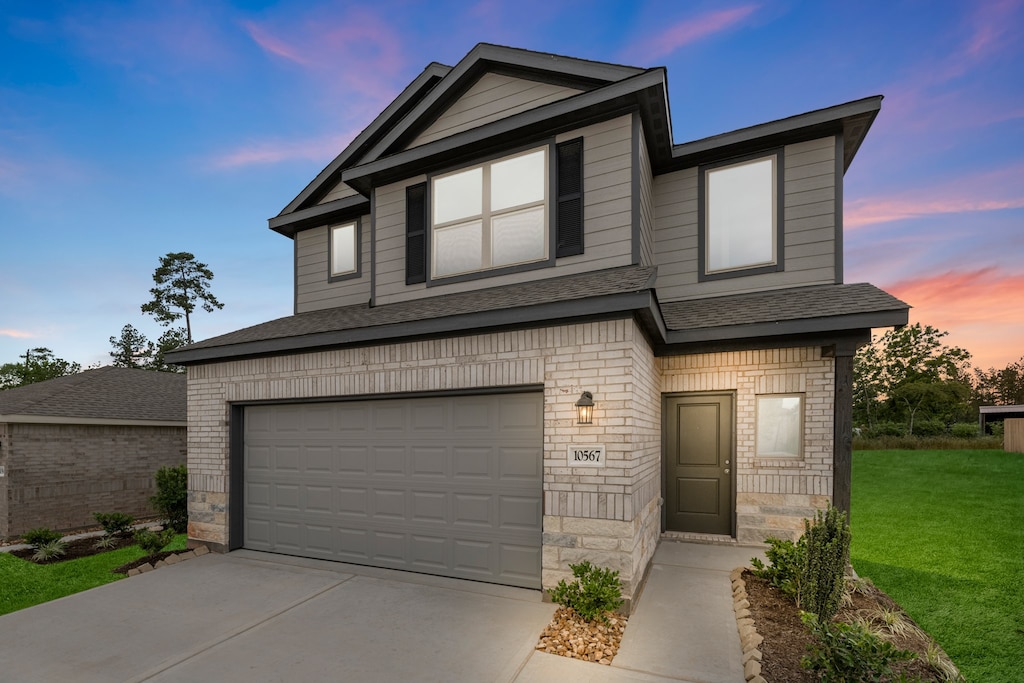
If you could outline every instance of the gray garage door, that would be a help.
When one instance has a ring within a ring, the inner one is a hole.
[[[245,412],[244,544],[246,548],[535,588],[541,586],[542,458],[543,397],[538,392],[327,403],[251,406]]]

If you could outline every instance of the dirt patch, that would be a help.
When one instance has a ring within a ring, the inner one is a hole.
[[[54,564],[90,556],[134,545],[133,537],[116,537],[114,546],[98,549],[95,546],[100,537],[89,537],[66,542],[65,553],[61,556],[37,563],[38,564]],[[35,551],[32,547],[9,551],[14,556],[31,561]]]

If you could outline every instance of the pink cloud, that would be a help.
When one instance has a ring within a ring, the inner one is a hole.
[[[969,271],[953,270],[933,275],[902,280],[885,286],[886,290],[914,307],[911,314],[912,321],[926,323],[950,332],[949,343],[963,347],[972,352],[974,365],[978,367],[1001,367],[1020,358],[1024,351],[1019,341],[1024,337],[1024,273],[1010,272],[998,267],[987,267]]]
[[[206,160],[206,165],[212,169],[226,170],[259,165],[266,165],[290,161],[303,160],[325,163],[338,154],[359,131],[302,141],[286,140],[267,140],[246,143],[234,149],[215,154]]]
[[[754,3],[728,9],[711,12],[676,23],[655,36],[646,38],[626,50],[627,58],[644,63],[662,58],[685,46],[717,33],[731,29],[755,12],[760,7]]]
[[[901,220],[915,219],[932,215],[992,211],[1024,208],[1024,188],[1019,181],[1024,175],[1024,166],[1018,165],[971,176],[958,178],[932,187],[908,190],[901,193],[856,199],[845,204],[844,227],[853,228]]]
[[[282,40],[270,34],[251,21],[241,23],[253,40],[263,49],[269,53],[304,66],[313,66],[312,62],[298,53],[296,48],[287,44]]]
[[[4,336],[19,339],[26,339],[35,337],[32,333],[23,330],[9,329],[0,329],[0,336]]]

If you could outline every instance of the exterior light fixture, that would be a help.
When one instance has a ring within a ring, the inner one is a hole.
[[[583,391],[580,398],[575,404],[578,412],[578,424],[583,425],[588,424],[592,424],[592,420],[594,404],[593,400],[592,393],[588,391]]]

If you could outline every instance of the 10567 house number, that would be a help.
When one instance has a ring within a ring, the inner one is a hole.
[[[584,444],[578,445],[570,444],[567,450],[567,465],[571,467],[605,467],[605,448],[604,444]]]

